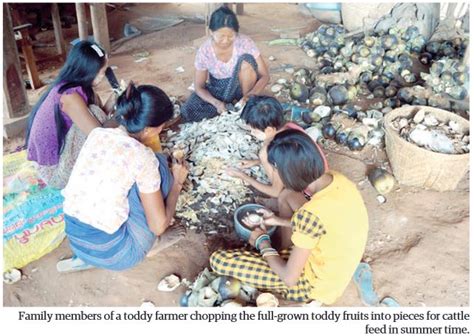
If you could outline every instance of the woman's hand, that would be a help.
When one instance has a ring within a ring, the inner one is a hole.
[[[261,235],[267,232],[264,230],[260,228],[255,228],[251,233],[250,238],[249,236],[249,241],[248,241],[251,246],[256,247],[255,244],[257,238]]]
[[[222,101],[216,101],[214,105],[214,106],[217,110],[218,115],[219,114],[222,114],[226,112],[227,110],[226,106],[225,105]]]
[[[109,116],[113,115],[115,106],[118,98],[117,94],[113,91],[109,96],[102,108],[108,116]]]
[[[271,211],[267,209],[259,209],[255,211],[259,213],[263,216],[263,222],[262,224],[266,226],[274,226],[281,225],[281,224],[278,217]]]
[[[236,110],[243,110],[243,109],[245,106],[249,98],[248,96],[243,96],[235,105]]]
[[[266,233],[266,228],[264,224],[263,225],[263,221],[259,221],[258,223],[253,223],[249,220],[248,215],[246,217],[242,218],[242,223],[244,223],[248,228],[253,229],[260,228],[260,229],[265,231]]]
[[[185,182],[188,175],[189,171],[187,167],[184,163],[177,163],[177,162],[172,164],[171,171],[172,169],[172,174],[176,182],[180,184],[182,186]]]
[[[244,179],[248,176],[246,174],[239,169],[231,167],[228,167],[225,172],[226,172],[226,174],[232,177],[241,178],[239,179]]]
[[[239,169],[245,169],[253,167],[259,164],[260,160],[241,160],[239,163]]]

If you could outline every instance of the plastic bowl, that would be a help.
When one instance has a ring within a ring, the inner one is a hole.
[[[245,226],[241,221],[249,213],[256,213],[256,210],[261,209],[265,209],[265,207],[261,205],[257,204],[245,204],[236,209],[234,213],[234,227],[236,232],[240,239],[245,240],[243,241],[248,241],[250,237],[252,231]],[[268,227],[267,232],[270,237],[276,230],[277,227],[273,226],[269,228]]]

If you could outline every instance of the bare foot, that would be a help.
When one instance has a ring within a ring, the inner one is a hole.
[[[276,213],[278,213],[278,201],[276,198],[256,197],[255,198],[255,202]]]
[[[185,227],[182,225],[175,225],[170,227],[160,236],[156,240],[150,251],[148,252],[147,257],[152,257],[154,256],[163,250],[173,245],[183,238],[185,237],[186,231]]]

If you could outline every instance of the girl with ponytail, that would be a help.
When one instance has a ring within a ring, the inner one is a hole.
[[[160,251],[183,237],[185,231],[181,225],[171,227],[178,197],[188,173],[187,168],[176,162],[169,170],[167,158],[161,153],[154,154],[152,150],[143,144],[144,140],[152,134],[158,136],[165,122],[172,118],[173,105],[167,95],[157,87],[149,85],[136,86],[131,82],[125,91],[118,97],[115,109],[115,118],[120,126],[116,128],[96,128],[91,131],[80,153],[68,183],[63,191],[66,232],[75,257],[58,263],[58,271],[80,270],[95,267],[117,270],[122,270],[135,266],[148,254]]]
[[[62,189],[66,184],[82,143],[93,128],[100,127],[106,116],[102,109],[98,107],[100,104],[93,88],[103,79],[107,64],[107,57],[104,50],[96,44],[88,41],[81,41],[72,48],[63,67],[58,76],[34,107],[29,118],[26,137],[27,153],[28,160],[35,161],[38,165],[38,171],[43,180],[49,185]],[[83,136],[68,136],[72,127]]]

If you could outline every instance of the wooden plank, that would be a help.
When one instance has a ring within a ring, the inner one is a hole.
[[[77,3],[75,4],[76,10],[76,14],[77,18],[78,26],[79,37],[81,41],[86,40],[88,37],[88,25],[86,12],[85,3]]]
[[[28,24],[24,24],[17,26],[13,27],[13,30],[16,31],[14,32],[19,31],[23,29],[32,27],[32,24],[30,23],[26,23]]]
[[[57,3],[52,3],[51,6],[51,12],[54,30],[55,40],[56,46],[58,53],[58,54],[63,55],[66,53],[66,49],[65,42],[63,36],[60,18],[59,12],[59,8]]]
[[[36,61],[31,42],[27,29],[20,30],[21,37],[21,41],[22,51],[24,57],[27,71],[30,82],[33,89],[38,89],[43,85],[40,80],[36,64]]]
[[[94,3],[90,4],[91,14],[91,18],[95,41],[101,45],[109,55],[111,50],[110,45],[110,41],[109,34],[107,17],[105,5],[104,3]]]
[[[4,3],[3,6],[3,99],[3,115],[5,119],[14,119],[26,115],[30,109],[26,92],[21,73],[21,67],[16,43],[8,4]]]
[[[239,15],[244,15],[244,3],[237,3],[236,6],[236,14]]]
[[[41,58],[37,58],[36,61],[39,64],[43,62],[56,61],[60,62],[64,62],[64,55],[62,55],[56,54],[58,55],[54,55],[46,56]]]

